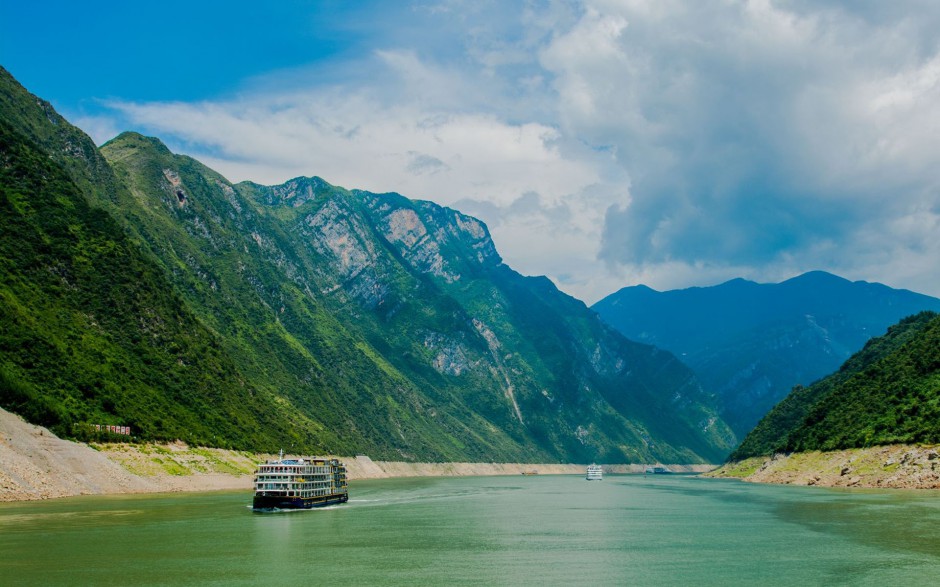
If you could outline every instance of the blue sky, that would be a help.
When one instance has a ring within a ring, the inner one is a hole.
[[[804,0],[704,1],[639,0],[342,2],[160,2],[0,2],[0,64],[101,143],[127,129],[161,137],[173,150],[194,156],[234,180],[279,183],[298,175],[317,175],[344,187],[396,192],[454,207],[486,221],[506,262],[525,274],[547,274],[560,288],[590,303],[626,285],[644,283],[660,289],[712,284],[735,277],[775,282],[814,268],[940,296],[940,4],[927,0],[875,1]]]

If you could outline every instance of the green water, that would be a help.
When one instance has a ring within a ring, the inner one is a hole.
[[[940,492],[845,491],[755,485],[685,476],[608,476],[600,483],[569,476],[377,480],[350,483],[350,503],[318,510],[268,514],[251,513],[248,493],[216,493],[74,498],[44,502],[0,504],[0,585],[761,585],[940,585]]]

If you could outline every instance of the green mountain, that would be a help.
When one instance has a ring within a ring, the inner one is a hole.
[[[940,316],[931,312],[924,312],[905,319],[888,329],[885,335],[871,340],[836,372],[808,387],[798,386],[763,418],[730,457],[734,461],[750,457],[769,455],[779,451],[798,452],[813,450],[833,450],[899,443],[940,443]]]
[[[670,350],[694,370],[707,391],[716,395],[722,417],[741,438],[796,385],[808,385],[834,371],[870,339],[905,317],[925,310],[940,311],[940,299],[875,283],[854,282],[817,270],[777,284],[759,284],[738,278],[718,286],[659,292],[643,286],[624,288],[592,306],[603,319],[629,338]]]
[[[88,204],[84,188],[91,184],[75,180],[62,160],[89,157],[91,165],[74,164],[93,178],[95,173],[110,179],[110,169],[85,136],[54,114],[48,104],[34,99],[14,110],[10,102],[22,102],[21,89],[1,70],[0,102],[4,115],[0,120],[0,206],[3,220],[0,240],[0,405],[66,436],[88,437],[88,424],[130,424],[136,434],[149,438],[199,440],[222,446],[272,447],[287,438],[309,442],[303,427],[292,427],[274,399],[246,381],[221,347],[220,340],[188,310],[162,272],[124,233],[109,214]],[[11,110],[25,119],[41,112],[46,124],[16,125]]]
[[[520,461],[697,462],[722,458],[736,441],[691,372],[668,352],[627,340],[605,325],[580,302],[559,292],[546,278],[525,278],[503,264],[484,224],[453,210],[396,195],[344,190],[317,178],[298,178],[280,186],[234,185],[196,160],[172,153],[158,140],[127,132],[100,148],[2,72],[2,119],[32,142],[71,186],[72,196],[108,223],[102,230],[148,266],[152,281],[102,275],[104,284],[126,283],[166,300],[166,309],[186,318],[178,333],[143,340],[177,361],[155,364],[150,384],[169,406],[179,403],[166,381],[184,368],[195,377],[177,385],[202,398],[210,385],[220,406],[198,405],[203,427],[184,426],[168,407],[136,408],[133,425],[147,437],[167,436],[182,425],[192,442],[258,448],[280,445],[299,451],[370,454],[385,459]],[[70,405],[70,423],[101,418],[87,409],[88,397],[66,391],[55,368],[33,369],[5,345],[2,358],[11,375],[3,381],[37,381],[42,371],[57,381],[32,385],[27,399],[2,403],[28,416],[28,406],[43,400],[54,408]],[[108,292],[96,301],[102,313],[118,312],[125,321],[115,326],[116,351],[129,351],[117,337],[135,329],[174,324],[172,316],[149,307],[119,307]],[[118,423],[130,423],[126,406],[137,404],[138,387],[102,376],[125,400],[105,413]],[[54,338],[46,315],[20,327],[39,340]],[[203,337],[214,352],[211,369],[197,347],[178,348],[186,335]],[[242,433],[255,429],[258,438],[225,435],[227,410],[236,411]],[[38,299],[50,286],[34,279],[28,284]],[[8,262],[11,271],[20,271],[28,256]],[[77,254],[64,244],[59,256]],[[21,200],[37,198],[25,188]],[[42,241],[41,234],[18,237]],[[107,355],[98,361],[111,369]]]

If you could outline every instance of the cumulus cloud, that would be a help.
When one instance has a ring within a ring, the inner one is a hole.
[[[414,5],[398,16],[402,24],[376,31],[369,53],[344,61],[279,72],[250,81],[242,95],[191,103],[111,101],[109,116],[86,123],[102,131],[122,122],[158,135],[233,179],[277,183],[298,175],[320,175],[338,185],[403,194],[460,208],[487,221],[504,259],[523,273],[550,275],[562,288],[590,302],[625,285],[642,282],[661,288],[708,284],[737,276],[774,281],[814,268],[939,295],[940,216],[940,6],[928,1],[879,2],[591,0],[512,3],[448,1]]]
[[[855,5],[754,2],[663,3],[590,1],[578,23],[558,36],[540,53],[543,66],[553,74],[565,132],[612,147],[633,179],[631,203],[608,210],[601,254],[613,267],[630,275],[684,274],[717,275],[731,270],[751,276],[784,277],[790,272],[819,267],[870,279],[900,278],[891,260],[905,259],[918,272],[930,268],[934,260],[923,254],[940,235],[926,210],[938,204],[940,93],[936,28],[939,9],[911,3],[871,6],[860,11]],[[893,226],[910,224],[912,213],[921,221],[904,239]],[[940,294],[932,276],[916,282]],[[906,275],[899,283],[911,283],[914,275]]]
[[[362,95],[329,93],[325,95],[299,94],[295,96],[206,103],[111,103],[111,107],[138,125],[205,152],[233,180],[247,179],[245,163],[269,169],[254,180],[282,181],[290,177],[316,172],[327,174],[333,182],[343,185],[385,191],[394,190],[417,197],[431,197],[446,204],[461,197],[478,196],[507,201],[530,189],[553,195],[566,192],[596,179],[590,162],[563,158],[554,144],[558,134],[554,128],[534,122],[510,123],[488,114],[436,112],[405,105],[387,105]]]
[[[610,207],[624,204],[630,198],[626,192],[617,190],[613,185],[595,183],[559,197],[547,198],[535,191],[523,193],[510,202],[502,203],[491,200],[464,199],[454,202],[454,207],[484,220],[500,250],[514,254],[519,258],[505,257],[510,265],[528,274],[549,275],[561,289],[582,300],[595,301],[601,296],[623,287],[623,273],[608,271],[598,259],[605,211]],[[518,251],[524,251],[524,257],[519,257]]]

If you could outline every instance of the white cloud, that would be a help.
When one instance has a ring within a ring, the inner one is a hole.
[[[278,183],[299,175],[319,175],[337,185],[380,192],[396,191],[416,199],[427,199],[464,209],[459,202],[489,203],[488,208],[470,210],[489,223],[500,252],[509,264],[525,274],[546,274],[564,282],[573,293],[598,297],[587,285],[606,271],[597,257],[605,207],[626,202],[624,185],[599,186],[620,172],[612,166],[609,154],[570,143],[555,127],[531,121],[511,122],[489,113],[436,109],[408,100],[381,101],[369,92],[328,87],[282,94],[254,94],[226,101],[195,103],[143,103],[111,102],[110,107],[136,126],[171,140],[171,144],[194,156],[235,182],[245,179],[263,183]],[[449,72],[436,77],[436,68],[423,66],[410,55],[395,64],[395,71],[408,70],[399,80],[405,85],[444,87],[454,77]],[[535,209],[521,210],[517,204],[528,194],[538,194]],[[397,87],[396,94],[411,94],[412,90]]]
[[[67,115],[67,118],[75,125],[82,129],[99,145],[114,137],[124,130],[112,116],[80,115]]]
[[[737,3],[588,2],[579,23],[560,33],[543,49],[541,62],[552,75],[559,97],[561,132],[611,147],[633,179],[631,205],[613,208],[608,215],[602,256],[631,279],[653,279],[660,283],[732,272],[752,278],[819,268],[857,275],[863,267],[869,280],[900,278],[891,285],[913,284],[914,275],[900,275],[892,261],[901,259],[929,275],[938,273],[927,251],[940,236],[935,225],[924,223],[913,238],[903,238],[888,226],[905,219],[910,208],[938,206],[940,91],[938,76],[937,8],[916,14],[897,4],[890,18],[875,18],[835,4],[805,8],[768,0]],[[932,275],[916,281],[937,295],[940,284]]]
[[[305,95],[294,101],[279,97],[277,104],[262,101],[192,104],[141,104],[115,103],[111,106],[137,124],[205,152],[233,180],[249,179],[279,182],[298,175],[321,174],[340,185],[380,191],[398,191],[412,197],[432,199],[447,204],[462,198],[479,198],[504,204],[533,189],[552,200],[597,181],[599,174],[591,160],[564,159],[556,143],[559,137],[557,129],[537,123],[511,124],[488,114],[432,112],[404,106],[382,104],[361,96],[325,96]],[[247,177],[245,163],[252,164],[255,175]],[[429,163],[433,161],[434,173],[425,173]]]
[[[591,184],[577,191],[550,200],[533,191],[525,193],[508,203],[467,199],[453,203],[458,209],[482,219],[488,224],[491,234],[510,266],[526,274],[549,275],[561,289],[576,297],[590,303],[622,287],[621,274],[611,274],[603,262],[598,260],[605,212],[609,206],[624,205],[629,202],[629,194],[609,184]]]
[[[241,96],[194,103],[110,103],[113,117],[157,135],[233,179],[277,183],[298,175],[319,175],[336,184],[463,206],[489,223],[500,252],[518,271],[550,275],[562,288],[590,302],[625,285],[642,282],[661,288],[702,285],[736,276],[773,281],[815,268],[939,295],[940,190],[940,6],[927,2],[867,3],[776,1],[549,0],[512,4],[450,1],[409,10],[407,27],[390,27],[358,61],[275,73],[255,80]],[[87,119],[100,133],[119,124],[112,119]]]

